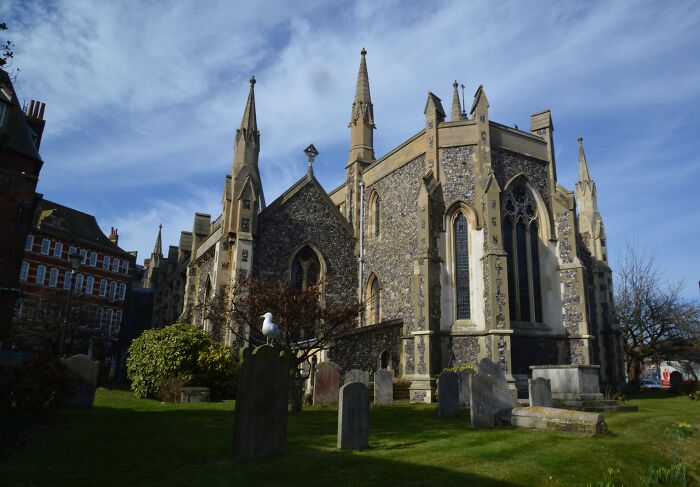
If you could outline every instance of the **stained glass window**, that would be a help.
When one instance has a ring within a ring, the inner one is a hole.
[[[456,301],[456,319],[470,319],[469,273],[468,225],[466,217],[460,211],[454,221],[454,253]]]

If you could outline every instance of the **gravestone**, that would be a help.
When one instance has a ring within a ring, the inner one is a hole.
[[[287,431],[287,414],[290,363],[287,355],[265,344],[252,351],[248,346],[242,350],[242,362],[238,380],[234,420],[233,455],[234,463],[283,453],[286,447]]]
[[[461,370],[461,371],[457,373],[459,378],[459,407],[463,409],[469,408],[469,399],[471,384],[471,379],[475,372],[471,369]]]
[[[360,382],[352,382],[343,386],[339,391],[338,428],[337,447],[341,449],[346,449],[355,450],[368,448],[369,404],[369,388]]]
[[[393,374],[389,371],[385,369],[378,369],[374,375],[374,405],[389,405],[393,403]]]
[[[179,402],[184,403],[191,403],[210,402],[210,388],[206,387],[180,387],[180,393]]]
[[[516,405],[508,386],[504,370],[487,358],[483,358],[478,366],[477,373],[471,377],[470,406],[471,424],[473,428],[483,428],[499,426],[505,424],[509,421],[510,412]]]
[[[75,381],[74,394],[63,397],[63,402],[67,407],[80,408],[92,408],[93,405],[99,370],[99,366],[98,362],[90,360],[88,356],[83,354],[79,354],[66,359],[61,360],[63,364],[67,369],[70,375]]]
[[[344,379],[344,385],[348,384],[352,382],[362,382],[365,386],[369,387],[369,372],[358,369],[352,369],[346,373]]]
[[[528,382],[529,402],[530,406],[540,406],[550,408],[552,407],[552,396],[550,380],[541,377],[533,379],[529,379]]]
[[[676,394],[680,394],[682,390],[683,378],[681,373],[677,371],[673,371],[670,375],[670,388],[672,392]]]
[[[340,369],[338,365],[330,361],[325,361],[317,364],[314,377],[313,405],[329,405],[338,403],[339,393]]]
[[[609,431],[602,414],[591,412],[586,412],[553,408],[545,407],[519,407],[512,410],[510,421],[512,426],[525,428],[564,432],[571,432],[592,435],[604,435]]]
[[[457,373],[449,371],[444,371],[439,374],[438,383],[438,415],[444,419],[455,417],[459,411],[459,378]]]

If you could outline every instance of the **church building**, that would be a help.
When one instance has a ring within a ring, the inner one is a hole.
[[[185,316],[206,327],[193,311],[199,301],[233,285],[240,276],[267,277],[286,276],[292,285],[304,286],[323,281],[323,293],[336,299],[359,297],[367,303],[365,316],[326,352],[343,370],[389,368],[398,376],[411,380],[411,401],[418,402],[434,400],[436,376],[442,369],[488,357],[503,367],[513,387],[526,388],[531,365],[600,365],[601,384],[615,386],[625,381],[620,333],[611,319],[613,296],[604,225],[596,203],[596,187],[579,137],[579,176],[575,194],[557,182],[552,119],[549,109],[532,114],[529,132],[491,121],[485,89],[479,86],[467,115],[455,81],[449,119],[439,97],[428,92],[423,119],[416,119],[417,132],[378,158],[372,145],[375,120],[364,48],[350,118],[350,145],[343,184],[328,193],[315,178],[311,164],[306,174],[273,202],[266,206],[259,169],[260,135],[258,130],[253,77],[240,128],[236,131],[232,170],[223,183],[222,213],[212,221],[210,214],[195,214],[185,296]]]

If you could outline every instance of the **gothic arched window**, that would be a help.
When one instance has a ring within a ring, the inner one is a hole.
[[[368,281],[366,297],[367,305],[367,320],[368,324],[376,324],[381,322],[381,287],[378,278],[373,274]]]
[[[467,320],[471,318],[470,303],[469,251],[468,230],[468,222],[463,212],[459,211],[453,221],[453,271],[455,286],[456,320]]]
[[[542,323],[542,307],[538,235],[538,219],[537,206],[533,197],[523,182],[518,182],[509,189],[504,198],[503,211],[503,240],[504,248],[507,253],[507,263],[510,319],[514,321]]]
[[[370,197],[370,204],[369,227],[369,236],[375,238],[380,236],[381,230],[381,200],[378,193],[375,190]]]
[[[295,256],[292,262],[290,275],[291,287],[296,289],[305,290],[309,287],[317,285],[320,279],[321,269],[319,258],[312,248],[307,245],[300,249]]]

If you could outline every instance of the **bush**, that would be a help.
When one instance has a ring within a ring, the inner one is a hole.
[[[33,425],[53,422],[59,415],[62,405],[62,398],[70,393],[75,384],[64,365],[52,355],[44,353],[32,353],[26,355],[22,360],[12,364],[0,363],[0,440],[0,452],[12,450],[18,443],[22,443],[25,437],[31,430]]]
[[[150,397],[168,401],[176,401],[180,387],[186,385],[196,385],[210,387],[212,397],[220,398],[228,393],[237,376],[237,364],[229,347],[216,343],[213,337],[206,332],[186,323],[176,323],[164,328],[147,330],[131,344],[127,361],[127,374],[131,382],[131,387],[138,397]]]
[[[474,371],[476,371],[476,367],[475,364],[471,363],[464,363],[443,369],[445,371],[453,372],[457,373],[461,372],[465,370]]]
[[[239,370],[239,363],[234,357],[232,349],[226,345],[216,344],[200,352],[197,362],[197,368],[195,381],[211,388],[211,399],[220,399],[234,396]]]

